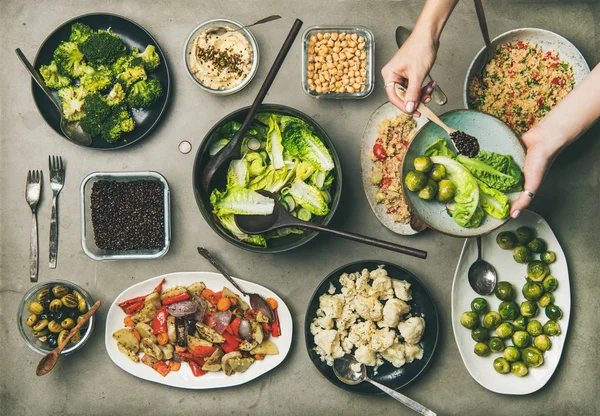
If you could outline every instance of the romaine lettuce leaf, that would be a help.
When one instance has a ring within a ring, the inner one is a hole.
[[[282,125],[282,140],[283,146],[291,155],[299,157],[300,159],[309,163],[317,170],[329,171],[334,168],[334,163],[329,151],[315,133],[312,127],[304,121],[293,117],[281,117],[280,122]]]
[[[329,210],[328,204],[324,200],[323,196],[318,188],[312,185],[307,184],[303,181],[299,179],[296,179],[290,188],[289,193],[296,201],[299,204],[314,215],[323,216],[328,214]]]
[[[234,215],[225,215],[219,217],[221,225],[234,235],[237,239],[251,243],[259,246],[266,247],[266,242],[265,238],[261,235],[249,235],[240,230],[237,226],[234,219]]]
[[[240,187],[228,188],[225,192],[221,192],[217,189],[213,190],[210,197],[210,201],[213,207],[213,212],[218,216],[222,216],[230,214],[251,215],[268,215],[272,213],[274,208],[274,202],[272,198],[266,197],[252,190]]]
[[[489,187],[482,182],[477,180],[480,191],[480,205],[486,213],[496,218],[501,219],[507,218],[509,214],[510,208],[509,198],[501,192],[495,189]]]
[[[231,161],[229,167],[227,175],[227,188],[240,187],[245,187],[248,185],[249,177],[248,164],[246,160],[242,159],[240,160],[235,160]]]
[[[272,165],[276,169],[280,169],[284,167],[282,138],[277,120],[275,115],[272,115],[269,120],[269,129],[267,135],[267,149]]]
[[[467,168],[475,177],[488,186],[499,191],[504,192],[521,189],[523,178],[521,171],[509,155],[503,155],[491,152],[481,151],[476,157],[470,158],[463,155],[458,155],[457,160]]]
[[[314,184],[317,188],[322,189],[327,175],[327,172],[321,171],[316,171],[310,178],[311,183]]]
[[[439,138],[429,146],[426,148],[424,155],[429,157],[434,156],[444,156],[450,158],[455,158],[455,154],[449,147],[448,149],[448,144],[446,140],[442,138]]]

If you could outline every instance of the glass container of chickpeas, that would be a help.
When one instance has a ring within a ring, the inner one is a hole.
[[[365,98],[373,91],[374,83],[374,57],[375,43],[373,34],[368,28],[360,26],[313,26],[304,31],[302,45],[302,85],[305,92],[312,97],[319,98],[345,99],[350,98]]]

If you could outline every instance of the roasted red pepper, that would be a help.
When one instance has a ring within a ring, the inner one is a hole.
[[[123,308],[124,312],[128,315],[131,315],[142,309],[144,305],[144,300],[142,300],[135,303],[133,303]]]
[[[277,312],[277,308],[273,309],[274,321],[271,325],[271,335],[274,337],[278,337],[281,335],[281,331],[279,318]]]
[[[155,370],[164,377],[169,373],[171,372],[171,368],[163,361],[158,361],[153,365],[153,369]]]
[[[149,295],[140,296],[118,303],[125,313],[130,314],[136,312],[143,307],[145,299]],[[162,289],[162,285],[163,285],[166,279],[162,279],[162,280],[154,289],[152,293],[157,292],[155,293],[160,293]],[[136,309],[133,308],[134,304],[138,308]],[[128,310],[132,310],[134,312],[128,312]]]
[[[222,297],[222,291],[220,291],[214,293],[208,297],[208,301],[212,304],[211,305],[215,306]]]
[[[240,323],[241,325],[241,320],[238,318],[237,318],[233,320],[230,325],[233,335],[238,336],[239,336],[239,332],[238,334]]]
[[[152,321],[152,325],[153,333],[156,335],[167,331],[167,318],[168,314],[164,306],[158,310],[155,316]]]
[[[193,375],[197,377],[206,374],[206,372],[202,370],[200,366],[193,361],[189,361],[189,363],[188,363],[192,371]]]
[[[183,292],[183,293],[166,298],[162,300],[162,305],[167,305],[186,300],[190,298],[190,296],[188,292]]]
[[[200,366],[201,368],[204,364],[204,360],[202,357],[194,356],[192,353],[188,352],[177,352],[176,354],[178,358],[182,361],[189,362],[193,362]]]
[[[193,354],[194,356],[198,356],[204,358],[209,357],[216,351],[216,347],[206,346],[197,346],[194,348],[194,352]]]
[[[227,353],[237,350],[240,343],[240,342],[237,341],[236,337],[235,337],[227,332],[223,332],[222,336],[225,338],[225,342],[221,344],[221,348]]]

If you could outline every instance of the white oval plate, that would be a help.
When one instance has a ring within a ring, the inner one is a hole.
[[[513,231],[522,226],[529,226],[535,229],[538,236],[547,242],[549,250],[554,251],[557,257],[556,262],[550,265],[551,274],[558,279],[559,285],[554,294],[556,304],[561,307],[564,315],[559,322],[562,332],[559,337],[550,337],[552,344],[551,350],[544,352],[544,364],[537,368],[530,368],[528,376],[520,377],[510,374],[498,374],[493,367],[493,360],[503,353],[493,353],[487,357],[479,357],[473,353],[474,342],[471,337],[471,332],[460,324],[461,313],[471,310],[470,303],[477,295],[470,287],[467,276],[469,267],[477,258],[476,239],[466,239],[457,267],[452,288],[452,322],[455,339],[463,361],[470,374],[477,382],[490,391],[503,394],[522,395],[533,393],[543,387],[552,376],[560,360],[569,323],[571,304],[571,298],[568,268],[564,253],[556,237],[545,220],[537,214],[528,210],[522,212],[518,219],[510,221],[498,230],[490,234],[482,236],[482,257],[496,267],[499,281],[508,281],[514,285],[518,295],[516,301],[519,304],[525,300],[520,291],[525,282],[526,265],[516,263],[513,259],[511,250],[502,250],[494,241],[500,231]],[[497,310],[500,301],[493,295],[483,297],[490,303],[491,310]],[[547,321],[542,307],[535,319],[543,323]]]
[[[384,204],[376,202],[374,196],[378,188],[372,184],[370,178],[372,171],[375,166],[370,157],[374,145],[378,137],[377,127],[383,120],[391,118],[402,113],[401,111],[388,101],[377,108],[370,118],[363,132],[361,141],[360,158],[361,174],[365,193],[372,210],[380,222],[387,228],[396,234],[405,235],[413,235],[419,233],[408,224],[404,224],[394,221],[392,215],[387,213]],[[415,132],[421,129],[421,127],[427,123],[428,119],[423,116],[414,119],[417,123]]]
[[[290,349],[292,339],[293,325],[290,311],[282,299],[273,292],[257,284],[239,279],[235,279],[241,287],[249,292],[257,293],[265,297],[271,297],[277,300],[278,304],[277,310],[281,326],[282,336],[270,339],[279,347],[279,354],[267,356],[264,360],[256,362],[244,373],[227,376],[222,372],[210,372],[205,375],[198,377],[193,376],[188,366],[184,364],[179,371],[169,373],[166,377],[162,377],[158,372],[140,362],[136,364],[118,350],[116,342],[112,337],[113,333],[123,327],[123,321],[125,314],[117,304],[128,299],[151,293],[163,278],[167,280],[164,285],[164,289],[179,285],[186,286],[198,281],[204,282],[208,288],[216,291],[225,286],[238,295],[244,296],[219,274],[210,272],[178,272],[155,277],[132,286],[121,293],[112,304],[108,312],[106,320],[105,345],[109,356],[115,364],[125,371],[139,378],[173,387],[192,389],[207,389],[229,387],[246,383],[264,374],[278,366],[286,357]]]

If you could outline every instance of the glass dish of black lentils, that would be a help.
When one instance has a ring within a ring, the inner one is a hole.
[[[170,245],[170,191],[166,178],[155,172],[97,172],[89,175],[83,180],[81,187],[82,233],[82,246],[85,253],[91,258],[97,260],[140,259],[150,259],[162,257],[168,250]]]

